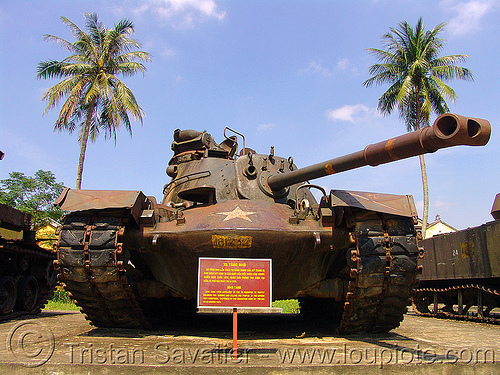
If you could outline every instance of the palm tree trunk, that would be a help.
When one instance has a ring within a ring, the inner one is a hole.
[[[420,162],[422,179],[423,187],[423,197],[424,199],[422,225],[422,237],[425,239],[428,220],[429,202],[428,182],[427,179],[426,167],[424,157],[424,155],[420,155],[419,158]]]
[[[81,137],[81,145],[79,161],[77,171],[76,185],[76,189],[80,190],[82,181],[83,167],[85,156],[86,149],[89,135],[89,131],[91,123],[93,111],[95,106],[95,98],[89,105],[85,127]]]

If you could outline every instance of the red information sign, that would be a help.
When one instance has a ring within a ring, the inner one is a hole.
[[[272,302],[271,287],[272,283],[271,276],[271,259],[225,258],[199,258],[198,277],[198,307],[222,308],[233,307],[231,308],[244,307],[271,307]]]

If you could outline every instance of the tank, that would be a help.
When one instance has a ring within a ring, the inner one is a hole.
[[[423,260],[423,272],[419,286],[415,293],[413,300],[413,307],[419,315],[494,323],[500,323],[500,256],[500,194],[497,193],[491,213],[495,220],[476,227],[465,229],[457,232],[442,234],[420,241],[425,250],[425,256]]]
[[[54,251],[45,249],[39,246],[35,239],[35,231],[31,230],[31,215],[20,211],[4,204],[0,204],[0,320],[10,319],[21,315],[38,313],[52,294],[56,281],[56,273],[53,266],[53,262],[56,258]]]
[[[485,145],[489,139],[490,127],[488,121],[447,114],[438,118],[433,126],[367,146],[364,150],[301,169],[297,168],[292,159],[275,156],[273,146],[268,154],[259,154],[247,147],[241,134],[226,128],[223,141],[219,145],[207,131],[175,130],[172,146],[173,154],[166,171],[171,180],[163,187],[163,199],[161,203],[139,191],[65,190],[56,203],[62,209],[69,212],[65,218],[57,247],[57,267],[59,276],[90,321],[97,327],[151,327],[165,322],[176,313],[186,314],[196,312],[198,258],[203,257],[254,258],[272,258],[272,299],[299,298],[302,312],[342,333],[363,332],[386,332],[398,326],[402,320],[420,271],[419,259],[422,255],[414,225],[417,214],[412,196],[337,190],[328,191],[307,181],[367,165],[374,166],[456,145]],[[238,139],[243,149],[238,153]],[[315,200],[314,191],[321,199]]]

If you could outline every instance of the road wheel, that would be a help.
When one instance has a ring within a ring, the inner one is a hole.
[[[16,299],[17,295],[16,290],[16,284],[14,278],[8,276],[0,278],[0,315],[6,315],[10,313],[13,309],[16,303]]]
[[[37,302],[39,293],[39,288],[37,280],[34,276],[25,276],[20,278],[18,285],[18,292],[17,301],[18,309],[22,311],[31,311],[37,306]]]

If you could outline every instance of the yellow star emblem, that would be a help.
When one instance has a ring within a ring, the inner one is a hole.
[[[216,214],[221,215],[226,215],[226,217],[222,221],[226,221],[238,218],[251,222],[253,221],[247,216],[249,215],[257,213],[255,212],[251,212],[243,211],[238,205],[233,211],[216,213]]]

